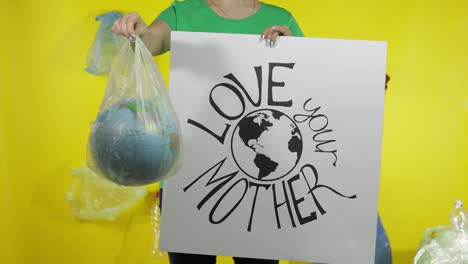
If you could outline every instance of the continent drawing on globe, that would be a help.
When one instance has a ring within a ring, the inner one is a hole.
[[[260,170],[258,177],[260,179],[261,179],[267,176],[272,172],[275,171],[278,165],[279,164],[273,161],[268,157],[262,154],[257,154],[254,161],[257,166]]]
[[[289,173],[297,164],[302,153],[303,142],[302,137],[298,128],[294,122],[286,115],[276,110],[268,109],[262,109],[251,113],[246,116],[240,121],[233,134],[233,154],[237,164],[245,173],[252,177],[262,180],[274,180],[282,177]],[[247,147],[248,151],[244,150],[240,145]],[[239,136],[240,140],[234,138]]]

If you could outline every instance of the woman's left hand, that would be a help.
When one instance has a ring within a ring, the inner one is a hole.
[[[274,26],[267,27],[263,32],[261,38],[266,41],[266,45],[271,47],[275,45],[278,36],[292,36],[292,32],[291,31],[287,26],[273,25]]]

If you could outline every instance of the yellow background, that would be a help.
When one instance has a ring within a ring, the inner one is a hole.
[[[169,0],[135,1],[111,0],[84,0],[78,1],[54,0],[24,1],[2,0],[0,11],[1,52],[0,87],[0,263],[67,263],[71,264],[114,263],[120,255],[121,263],[167,263],[167,258],[151,261],[148,257],[151,244],[146,211],[150,202],[140,203],[133,212],[125,214],[116,223],[85,223],[73,218],[63,197],[71,181],[69,170],[84,163],[89,124],[94,119],[104,92],[106,78],[93,76],[84,72],[86,55],[98,26],[93,16],[112,10],[125,12],[138,11],[148,23],[164,8],[171,4]],[[392,78],[386,93],[380,201],[380,212],[392,244],[395,263],[411,263],[423,231],[427,227],[448,223],[448,216],[455,199],[460,198],[468,203],[468,5],[466,0],[353,0],[277,0],[267,2],[283,6],[293,13],[307,36],[388,41],[388,71]],[[169,55],[157,58],[167,79]],[[229,258],[222,258],[222,263],[232,263]]]

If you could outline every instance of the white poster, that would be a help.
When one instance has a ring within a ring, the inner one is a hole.
[[[330,263],[373,264],[376,236],[386,55],[386,42],[307,38],[281,37],[274,48],[267,47],[256,35],[173,32],[171,46],[170,95],[182,126],[184,141],[184,164],[179,173],[164,183],[160,246],[163,251],[203,254]]]

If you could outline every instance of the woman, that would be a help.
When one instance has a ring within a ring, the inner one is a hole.
[[[147,26],[141,17],[136,13],[131,13],[123,16],[115,22],[112,28],[114,33],[123,35],[129,38],[138,35],[145,43],[153,55],[160,55],[170,50],[170,34],[171,30],[178,31],[209,32],[249,34],[259,34],[268,46],[273,46],[279,36],[304,36],[293,16],[285,9],[254,0],[180,0],[175,2],[168,8],[161,13],[151,25]],[[170,264],[199,263],[209,264],[216,263],[216,256],[211,256],[175,253],[169,253]],[[391,263],[391,252],[385,232],[382,228],[377,237],[377,244],[378,252],[380,247],[381,253],[388,263]],[[238,258],[234,257],[235,264],[276,264],[278,260],[267,260]],[[386,75],[386,85],[390,78]],[[377,223],[381,228],[380,217]],[[379,253],[375,258],[378,259]]]
[[[114,33],[123,35],[130,38],[138,34],[153,55],[160,55],[170,50],[170,31],[214,32],[219,33],[259,34],[266,45],[272,47],[279,36],[303,36],[301,29],[292,15],[285,9],[255,0],[186,0],[184,1],[176,1],[168,8],[161,13],[151,25],[147,26],[141,17],[136,13],[131,13],[123,16],[114,23],[112,29]],[[198,263],[209,264],[216,263],[216,256],[175,253],[169,253],[170,264]],[[279,260],[268,260],[233,257],[236,264],[277,264]]]
[[[253,34],[261,34],[262,37],[269,46],[273,46],[278,37],[282,35],[287,36],[304,36],[296,21],[290,13],[284,9],[276,6],[260,2],[256,0],[186,0],[184,1],[176,1],[168,8],[161,13],[151,25],[147,26],[141,17],[136,13],[132,13],[124,15],[114,23],[113,28],[114,33],[123,35],[129,38],[135,35],[139,35],[145,43],[153,55],[160,55],[170,50],[170,34],[171,30],[178,31],[209,32],[226,33]]]

